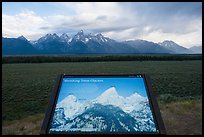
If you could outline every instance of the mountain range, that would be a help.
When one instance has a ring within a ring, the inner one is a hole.
[[[115,132],[126,132],[130,131],[137,132],[137,131],[144,132],[155,132],[157,131],[147,97],[144,97],[136,93],[133,94],[128,97],[119,96],[115,87],[111,87],[105,91],[99,96],[92,100],[88,100],[84,102],[80,102],[74,95],[70,95],[65,98],[57,104],[52,121],[51,126],[50,132],[61,131],[94,131]]]
[[[121,41],[121,42],[114,40],[104,36],[100,33],[94,34],[85,34],[82,30],[72,37],[65,33],[60,36],[56,34],[47,34],[35,41],[31,41],[27,40],[23,35],[17,38],[8,38],[2,37],[2,51],[3,55],[23,55],[54,54],[99,54],[97,53],[107,54],[128,53],[126,54],[136,53],[140,54],[141,53],[156,53],[179,54],[187,54],[202,53],[202,48],[194,48],[188,49],[179,45],[172,41],[168,40],[158,43],[138,39],[136,40]]]

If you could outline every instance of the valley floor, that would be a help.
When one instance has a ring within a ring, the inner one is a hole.
[[[202,96],[202,60],[196,60],[194,61],[126,61],[104,62],[80,62],[58,63],[42,63],[2,64],[2,134],[39,134],[41,123],[44,117],[44,113],[47,108],[47,103],[50,97],[52,89],[54,84],[54,80],[58,74],[64,73],[69,74],[119,74],[146,73],[150,75],[152,82],[153,92],[156,92],[165,126],[167,130],[167,134],[202,134],[202,104],[200,99]]]

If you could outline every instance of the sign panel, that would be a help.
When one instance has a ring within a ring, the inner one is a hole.
[[[135,75],[123,75],[107,76],[103,75],[93,76],[80,76],[61,75],[55,86],[55,91],[53,91],[53,99],[51,99],[49,108],[51,109],[47,113],[43,124],[42,131],[46,134],[63,134],[86,133],[107,134],[111,133],[134,134],[160,134],[164,132],[164,128],[162,120],[160,114],[158,110],[158,106],[149,87],[148,80],[144,74],[137,74]],[[157,112],[154,110],[156,105]]]

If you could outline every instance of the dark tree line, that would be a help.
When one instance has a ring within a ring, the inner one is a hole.
[[[112,55],[94,56],[12,56],[2,57],[2,64],[11,63],[42,63],[61,62],[90,62],[109,61],[172,61],[179,60],[177,61],[190,60],[202,60],[202,54],[197,54],[191,55],[185,54],[187,55]]]

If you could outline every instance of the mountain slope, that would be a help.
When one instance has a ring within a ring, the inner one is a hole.
[[[188,49],[190,50],[194,53],[198,54],[202,54],[202,46],[194,46]]]
[[[82,104],[78,102],[77,98],[73,95],[70,95],[68,96],[59,103],[57,104],[57,108],[61,108],[60,107],[64,108],[64,112],[66,116],[66,117],[71,118],[72,118],[76,115],[78,115],[76,114],[81,112],[79,111],[83,111],[81,109],[83,108]],[[67,105],[68,104],[70,105]]]
[[[190,50],[179,45],[174,42],[169,40],[165,40],[165,41],[158,43],[160,45],[166,48],[167,49],[174,51],[176,54],[189,54],[193,52],[191,51]]]
[[[58,35],[54,33],[55,34],[48,34],[42,37],[38,40],[34,42],[33,46],[37,49],[41,50],[47,53],[61,53],[66,52],[67,48],[67,42],[61,39]]]
[[[131,40],[127,41],[122,42],[126,44],[127,44],[136,49],[141,53],[173,53],[175,52],[171,50],[163,47],[155,43],[143,40]]]
[[[24,38],[26,37],[12,38],[3,38],[2,36],[2,54],[5,55],[14,55],[18,54],[16,55],[29,54],[37,54],[41,51],[39,51],[32,46],[27,39]]]
[[[94,131],[92,130],[101,131],[112,131],[110,132],[119,131],[121,132],[126,131],[132,131],[139,130],[139,127],[135,120],[128,114],[124,112],[119,108],[111,105],[106,105],[106,106],[99,104],[94,104],[94,106],[88,109],[82,114],[77,117],[71,121],[69,122],[68,126],[70,126],[70,130],[77,130],[75,129],[82,131]]]

